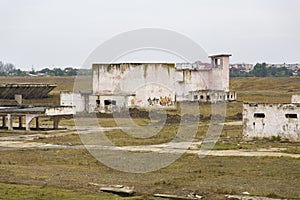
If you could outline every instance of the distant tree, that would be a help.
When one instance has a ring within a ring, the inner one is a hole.
[[[69,68],[65,68],[64,71],[64,75],[69,76],[76,76],[77,74],[77,69],[71,68],[73,67],[67,67]]]
[[[0,74],[1,76],[5,76],[12,75],[13,71],[15,70],[15,66],[13,64],[9,63],[3,63],[1,60],[0,62]]]
[[[64,76],[64,71],[62,69],[58,68],[54,68],[53,71],[55,76]]]
[[[263,64],[257,63],[254,67],[253,71],[252,69],[252,74],[256,77],[265,77],[267,76],[267,72],[266,63],[261,63]]]
[[[25,76],[26,75],[26,71],[23,71],[19,69],[15,69],[12,73],[13,76]]]
[[[33,67],[32,66],[31,71],[28,72],[31,74],[37,74],[37,73]]]
[[[41,70],[40,69],[39,73],[43,73],[48,75],[50,71],[51,72],[52,71],[48,68],[45,68]]]
[[[90,69],[78,69],[77,71],[77,75],[80,76],[87,76],[92,75],[92,70]]]

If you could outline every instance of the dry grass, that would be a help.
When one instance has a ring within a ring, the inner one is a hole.
[[[231,89],[237,91],[239,101],[252,102],[259,102],[280,103],[287,103],[291,102],[291,96],[294,94],[300,94],[300,77],[290,77],[280,78],[268,77],[266,78],[234,78],[230,79],[230,85]]]
[[[180,159],[169,166],[154,172],[139,174],[133,174],[116,171],[102,164],[96,160],[85,150],[66,149],[64,150],[51,150],[1,151],[0,178],[0,182],[5,183],[13,183],[39,186],[38,188],[32,189],[39,191],[40,186],[49,187],[56,187],[71,190],[95,191],[95,188],[88,185],[89,182],[105,184],[121,184],[131,186],[135,186],[138,195],[149,195],[155,193],[178,193],[182,192],[184,188],[191,191],[195,191],[199,194],[211,195],[215,193],[222,197],[222,194],[240,194],[245,191],[249,192],[253,195],[261,195],[266,196],[271,194],[275,194],[280,197],[293,198],[300,198],[300,192],[298,189],[300,182],[300,159],[281,158],[235,157],[207,157],[203,159],[199,159],[196,155],[184,155]]]
[[[251,195],[272,196],[300,199],[300,159],[263,157],[207,157],[201,160],[195,155],[186,154],[169,166],[154,172],[142,174],[134,174],[119,172],[102,164],[91,156],[86,150],[74,149],[52,149],[47,150],[22,150],[0,151],[0,183],[13,183],[17,185],[1,184],[0,198],[13,199],[23,195],[33,199],[50,199],[62,196],[66,199],[91,197],[96,199],[115,198],[117,196],[106,196],[106,194],[95,194],[96,188],[89,186],[89,182],[108,184],[122,184],[136,187],[140,199],[150,198],[149,195],[155,193],[175,193],[180,194],[184,189],[194,191],[205,196],[209,199],[224,199],[223,194],[240,194],[247,190]],[[291,94],[300,94],[300,78],[233,78],[231,82],[231,89],[238,93],[238,102],[227,103],[227,116],[232,116],[242,112],[242,101],[253,102],[290,102]],[[283,152],[292,153],[299,153],[299,144],[268,140],[252,141],[246,142],[241,140],[242,126],[235,126],[225,125],[222,132],[220,141],[216,144],[215,149],[250,149],[275,147],[288,148]],[[159,134],[154,137],[144,140],[132,138],[122,131],[112,131],[105,133],[116,145],[140,145],[166,142],[172,139],[179,124],[167,124]],[[30,103],[58,104],[59,90],[72,90],[74,77],[42,77],[22,78],[8,77],[8,79],[0,78],[0,82],[34,82],[55,83],[59,86],[52,92],[49,98]],[[36,140],[34,141],[56,144],[83,144],[77,134],[67,136]],[[206,133],[208,128],[207,122],[200,122],[196,138],[202,139]],[[200,113],[208,117],[211,113],[211,105],[200,104]],[[103,126],[117,126],[112,118],[100,118],[99,123]],[[149,119],[135,118],[135,123],[144,126],[149,124]],[[60,125],[74,125],[73,120],[64,120]],[[52,124],[49,120],[43,118],[45,124]],[[169,111],[170,114],[178,114],[178,111]],[[89,118],[86,118],[86,125],[89,125]],[[29,193],[37,193],[32,198]],[[194,110],[193,105],[189,109]],[[82,79],[83,84],[87,81]]]

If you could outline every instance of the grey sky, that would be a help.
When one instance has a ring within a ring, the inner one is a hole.
[[[62,66],[80,66],[91,52],[99,45],[116,34],[140,28],[163,28],[175,31],[187,36],[199,44],[210,54],[222,52],[229,52],[233,54],[232,63],[241,62],[254,63],[264,61],[274,63],[300,63],[300,46],[300,1],[296,0],[191,0],[105,0],[18,0],[0,0],[0,45],[0,60],[13,63],[18,67],[29,70],[33,64],[35,70],[43,67]]]

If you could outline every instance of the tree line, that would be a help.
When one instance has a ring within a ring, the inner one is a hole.
[[[58,67],[52,69],[46,68],[39,70],[34,70],[32,67],[31,71],[27,71],[16,68],[13,64],[0,61],[0,76],[29,76],[27,75],[34,76],[64,76],[91,75],[91,69],[80,69],[69,67],[62,69]],[[296,71],[285,67],[267,67],[267,63],[257,63],[251,71],[247,72],[239,69],[233,68],[230,69],[230,77],[287,77],[295,75],[300,77],[300,70]]]
[[[0,76],[47,76],[68,76],[87,75],[91,75],[91,70],[87,69],[80,69],[69,67],[67,67],[63,69],[57,67],[52,69],[46,68],[39,70],[34,70],[33,68],[29,71],[22,70],[20,69],[16,69],[16,68],[13,64],[9,63],[5,63],[1,61],[0,62]]]
[[[230,71],[230,77],[284,77],[295,76],[300,76],[300,70],[296,71],[293,70],[285,67],[267,67],[267,64],[265,63],[257,63],[254,67],[250,72],[243,71],[235,68],[231,68]]]

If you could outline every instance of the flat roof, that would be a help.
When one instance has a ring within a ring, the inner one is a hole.
[[[229,57],[233,55],[228,53],[227,53],[224,53],[220,54],[216,54],[208,56],[211,58],[218,57]]]
[[[112,64],[110,65],[119,64],[170,64],[175,65],[176,63],[177,62],[163,61],[131,61],[129,62],[126,61],[122,62],[116,62],[100,63],[102,62],[96,63],[91,64],[94,65],[108,65]]]
[[[35,84],[25,83],[22,83],[18,84],[0,84],[0,99],[14,99],[15,97],[15,95],[22,95],[22,98],[27,99],[43,98],[47,97],[49,92],[53,90],[56,86],[57,85],[51,84]]]

